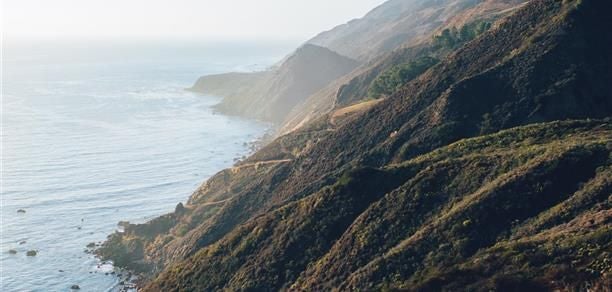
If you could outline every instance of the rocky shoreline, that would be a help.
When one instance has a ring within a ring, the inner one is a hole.
[[[100,248],[105,244],[101,242],[96,243],[92,242],[86,246],[85,253],[94,255],[101,260],[100,261],[96,268],[102,273],[108,276],[112,276],[117,277],[117,285],[110,291],[117,292],[131,292],[138,291],[138,287],[141,285],[144,278],[142,274],[136,272],[129,269],[116,266],[113,261],[100,257],[99,252]],[[89,273],[98,273],[98,271],[92,272]]]
[[[386,99],[341,123],[332,122],[327,115],[270,143],[244,161],[213,176],[196,191],[185,205],[179,203],[174,211],[143,224],[124,224],[124,230],[111,235],[98,251],[99,257],[143,274],[144,291],[184,290],[188,291],[245,290],[263,291],[390,290],[414,289],[420,291],[458,290],[493,291],[518,290],[579,290],[586,285],[607,285],[610,273],[610,219],[609,200],[611,161],[610,93],[605,85],[610,78],[611,59],[591,59],[584,56],[601,56],[612,47],[612,38],[601,38],[610,23],[605,17],[603,2],[538,0],[525,6],[479,37],[457,48],[452,54],[397,90]],[[491,98],[491,87],[502,88]],[[546,70],[548,78],[542,79],[541,70]],[[577,76],[596,76],[585,81]]]

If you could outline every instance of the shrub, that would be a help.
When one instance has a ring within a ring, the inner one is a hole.
[[[476,38],[476,37],[490,29],[492,25],[491,22],[480,20],[465,25],[459,29],[455,28],[448,28],[444,30],[438,35],[433,37],[433,46],[438,49],[447,49],[451,50],[456,48],[463,44],[472,40]]]
[[[374,80],[367,95],[372,98],[377,98],[384,95],[389,95],[400,89],[404,84],[419,76],[428,69],[439,62],[439,60],[431,57],[422,57],[417,60],[395,66],[384,72]]]

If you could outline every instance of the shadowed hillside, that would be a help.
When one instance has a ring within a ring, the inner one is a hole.
[[[523,5],[524,1],[511,0],[461,1],[435,1],[418,4],[418,1],[390,1],[382,6],[377,10],[393,7],[393,3],[406,2],[416,6],[406,6],[417,10],[405,12],[409,20],[402,21],[403,25],[387,27],[376,22],[371,29],[366,25],[368,17],[354,22],[359,23],[364,22],[365,25],[341,26],[329,32],[342,38],[342,31],[357,29],[360,33],[354,33],[356,41],[370,34],[358,30],[365,29],[381,38],[393,32],[415,34],[405,42],[372,54],[369,61],[350,73],[336,80],[321,90],[310,96],[302,103],[295,107],[283,123],[279,133],[286,134],[340,107],[382,96],[375,94],[371,94],[371,89],[377,79],[388,72],[411,63],[421,63],[425,58],[443,59],[450,53],[489,28],[495,21],[508,15]],[[418,18],[432,11],[432,7],[436,7],[437,18]],[[361,45],[365,48],[372,49],[371,43],[361,39],[366,43],[350,43],[355,46]],[[406,82],[413,78],[401,78],[401,81]],[[391,15],[397,15],[399,11],[392,11]],[[388,94],[392,92],[384,91],[380,93]],[[381,25],[386,28],[379,31]],[[422,30],[425,25],[428,29]]]
[[[112,235],[99,253],[128,267],[141,269],[153,277],[144,291],[243,290],[380,290],[384,289],[443,290],[550,290],[608,286],[610,279],[610,185],[612,93],[612,66],[609,3],[595,0],[534,0],[479,36],[443,57],[439,62],[380,101],[347,108],[314,119],[297,130],[280,137],[232,169],[225,170],[208,181],[176,212],[146,224],[128,226],[125,233]]]
[[[462,27],[467,22],[481,20],[494,19],[509,12],[524,1],[518,0],[488,0],[484,1],[458,0],[430,1],[394,0],[381,5],[363,18],[352,21],[321,34],[309,41],[302,47],[281,62],[279,66],[262,72],[244,73],[231,73],[201,77],[190,90],[218,96],[225,98],[217,108],[226,113],[270,121],[283,128],[281,134],[300,126],[329,112],[334,106],[334,97],[346,80],[354,77],[364,71],[374,72],[373,65],[381,61],[385,54],[397,48],[409,45],[418,45],[429,40],[433,34],[446,28]],[[359,70],[354,71],[357,65],[361,65]],[[360,100],[367,96],[356,97]]]
[[[328,290],[335,287],[339,290],[424,287],[456,289],[467,286],[494,289],[506,282],[523,287],[548,287],[551,280],[566,278],[575,281],[602,281],[598,277],[612,269],[604,260],[610,247],[610,213],[606,206],[612,187],[610,163],[612,129],[606,121],[543,124],[513,129],[496,134],[462,141],[411,160],[379,169],[363,168],[347,172],[333,185],[247,222],[187,260],[171,267],[148,287],[148,291],[239,290]],[[556,262],[580,262],[569,270]],[[495,271],[509,271],[515,276],[506,278]],[[531,255],[514,259],[520,253]],[[552,273],[566,273],[560,278]]]

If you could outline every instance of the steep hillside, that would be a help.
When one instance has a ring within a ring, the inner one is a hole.
[[[317,118],[333,109],[335,95],[346,80],[355,77],[359,72],[380,73],[380,65],[372,69],[372,64],[382,59],[376,57],[407,44],[420,43],[431,38],[431,34],[446,27],[460,26],[466,21],[495,18],[506,13],[523,1],[516,0],[456,0],[430,1],[392,0],[374,10],[365,17],[323,33],[311,40],[282,62],[279,68],[250,74],[240,73],[232,73],[201,77],[191,90],[224,97],[219,109],[227,113],[271,121],[283,127],[282,133],[296,128],[313,119]],[[357,64],[343,56],[348,56],[352,59],[373,60],[351,75]],[[359,57],[355,53],[355,49],[360,49]]]
[[[344,57],[325,48],[308,44],[300,48],[277,68],[268,71],[251,73],[232,73],[202,77],[196,83],[191,90],[220,96],[224,98],[218,108],[225,113],[234,114],[278,123],[285,119],[287,114],[299,103],[334,80],[346,74],[356,68],[358,63],[351,59]]]
[[[275,140],[247,160],[220,173],[202,186],[185,206],[179,205],[176,212],[146,224],[128,226],[125,233],[113,234],[99,254],[128,267],[142,269],[155,278],[146,291],[282,289],[301,290],[337,288],[341,290],[405,289],[456,290],[467,286],[477,291],[498,288],[535,289],[606,285],[610,271],[610,193],[612,90],[608,83],[612,78],[612,36],[607,31],[612,21],[607,15],[611,3],[595,0],[534,0],[488,31],[462,47],[382,101],[344,110],[349,116],[334,120],[333,114],[318,117],[296,131]],[[579,121],[552,122],[569,119],[583,119]]]
[[[432,31],[449,25],[462,26],[463,24],[457,15],[463,15],[462,12],[471,11],[464,15],[463,19],[477,19],[484,15],[489,16],[514,6],[525,1],[519,0],[438,0],[434,1],[428,0],[390,0],[370,12],[362,18],[353,20],[348,23],[339,26],[329,31],[321,33],[307,42],[329,48],[343,55],[360,60],[367,61],[377,56],[391,51],[407,43],[416,42],[421,39],[429,37]]]
[[[332,186],[258,217],[235,229],[219,241],[203,249],[186,261],[171,267],[147,287],[146,291],[245,290],[276,290],[325,291],[336,287],[341,290],[422,287],[460,288],[470,286],[495,289],[507,282],[525,287],[559,287],[548,280],[583,281],[598,280],[601,275],[612,271],[609,259],[612,214],[608,205],[612,188],[612,128],[607,121],[542,124],[518,128],[488,136],[462,141],[408,161],[379,169],[365,168],[348,172]],[[505,278],[496,272],[496,268],[513,271],[513,277]],[[507,259],[523,253],[533,255],[519,257],[519,266]],[[572,267],[561,271],[563,262],[578,262]],[[564,274],[556,279],[555,272]],[[541,247],[540,242],[551,242]]]
[[[388,53],[375,56],[368,62],[363,64],[357,69],[331,83],[323,89],[312,95],[294,109],[283,123],[279,133],[286,134],[330,112],[336,108],[359,102],[371,98],[368,93],[374,81],[382,74],[402,64],[418,61],[419,58],[430,57],[438,59],[442,59],[459,46],[473,38],[470,33],[478,32],[477,28],[481,25],[491,25],[497,20],[511,13],[523,5],[524,1],[492,0],[484,1],[450,2],[455,7],[462,7],[455,14],[449,13],[444,17],[445,21],[436,22],[429,30],[425,31],[417,38],[411,39],[400,45],[396,46],[394,50]],[[453,43],[439,41],[448,39],[447,35],[458,34]],[[403,31],[410,31],[415,28],[411,27]],[[361,45],[370,47],[370,43]],[[387,31],[379,32],[384,35]],[[467,37],[463,32],[468,32]]]

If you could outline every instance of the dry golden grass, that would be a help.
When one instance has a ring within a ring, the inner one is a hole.
[[[337,125],[337,123],[343,120],[348,117],[352,116],[355,114],[363,112],[371,108],[382,101],[382,99],[372,100],[366,101],[356,104],[342,108],[337,110],[332,113],[330,121],[332,125]]]

